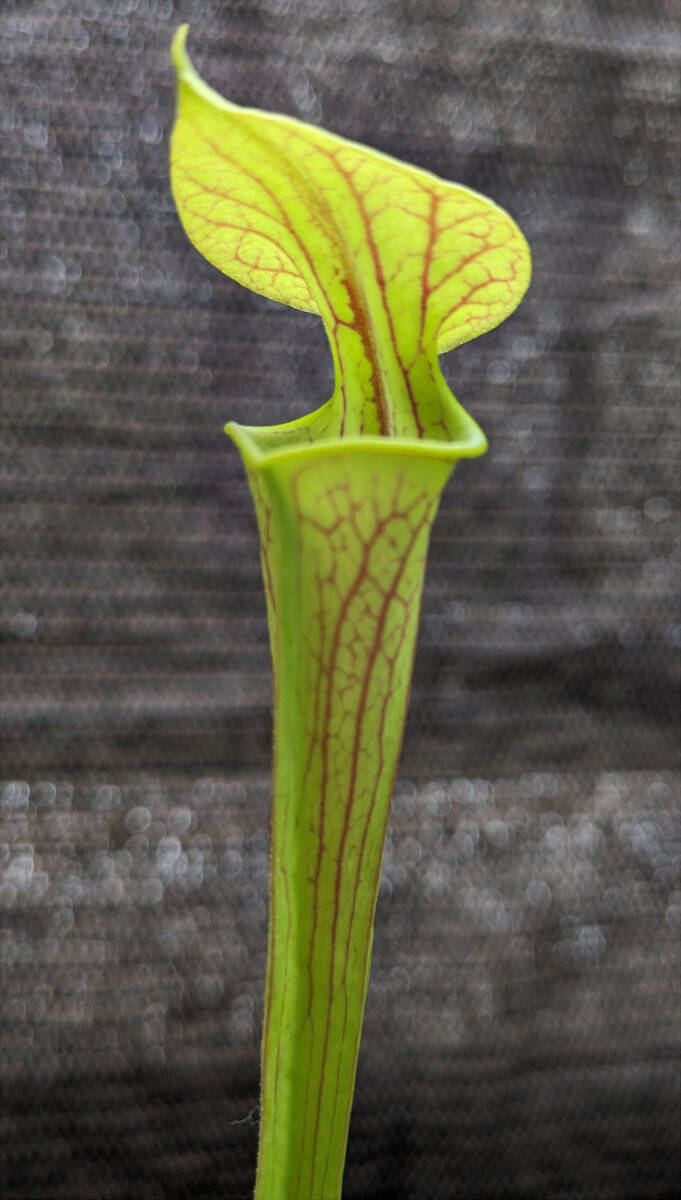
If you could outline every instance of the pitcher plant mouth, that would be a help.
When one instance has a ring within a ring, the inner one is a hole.
[[[488,448],[483,432],[450,391],[439,367],[438,355],[492,328],[512,313],[530,282],[530,255],[524,237],[508,214],[482,195],[391,157],[292,118],[233,105],[202,81],[187,56],[183,25],[171,46],[178,84],[177,115],[171,141],[171,184],[180,219],[192,243],[216,268],[257,293],[321,317],[334,364],[334,394],[320,408],[286,424],[259,427],[230,421],[225,427],[246,465],[258,521],[274,678],[274,780],[271,837],[268,955],[262,1046],[262,1094],[256,1200],[339,1200],[367,982],[382,852],[407,706],[429,535],[443,488],[457,460],[478,456]]]
[[[224,431],[237,447],[247,468],[256,469],[293,459],[338,452],[357,456],[408,455],[415,458],[445,460],[454,463],[460,459],[477,457],[485,453],[488,447],[487,439],[477,423],[461,408],[465,421],[461,422],[461,435],[457,440],[445,441],[429,439],[389,438],[378,436],[328,437],[312,441],[306,436],[305,417],[283,425],[264,427],[248,426],[229,421],[224,427]]]

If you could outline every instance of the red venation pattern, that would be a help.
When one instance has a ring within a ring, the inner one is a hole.
[[[529,281],[529,257],[525,241],[510,217],[482,196],[316,128],[292,120],[228,106],[220,109],[185,84],[180,93],[180,114],[173,135],[171,169],[175,198],[188,235],[211,262],[246,286],[269,297],[322,315],[329,339],[337,378],[333,398],[314,435],[375,434],[448,440],[454,433],[436,355],[498,324],[517,305]]]
[[[235,437],[246,456],[259,521],[275,680],[275,801],[273,817],[269,947],[263,1047],[263,1107],[257,1197],[268,1200],[272,1191],[323,1198],[339,1194],[369,964],[371,937],[385,830],[405,718],[428,537],[437,502],[460,442],[470,438],[473,425],[453,398],[439,370],[438,353],[495,326],[517,305],[530,278],[525,240],[507,215],[479,195],[313,127],[216,102],[185,73],[172,145],[171,171],[176,202],[189,236],[211,262],[241,283],[269,297],[321,315],[334,362],[335,386],[330,402],[292,428],[261,429]],[[402,439],[390,452],[339,440],[355,435]],[[451,443],[451,458],[436,454],[431,442]]]

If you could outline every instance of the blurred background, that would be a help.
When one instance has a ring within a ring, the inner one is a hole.
[[[519,311],[500,328],[443,360],[448,382],[490,437],[488,457],[458,467],[434,527],[409,719],[386,850],[344,1195],[350,1199],[675,1197],[679,1183],[679,933],[681,929],[679,742],[679,118],[681,39],[672,0],[182,0],[5,0],[0,31],[1,124],[0,215],[3,555],[2,788],[0,792],[1,1192],[9,1200],[241,1198],[251,1194],[257,1134],[258,1055],[265,960],[271,697],[269,654],[255,521],[241,463],[221,430],[226,419],[269,424],[314,408],[331,394],[330,361],[319,320],[263,300],[221,276],[189,246],[173,210],[166,167],[174,97],[167,50],[178,23],[190,21],[189,51],[202,75],[234,101],[302,117],[486,193],[514,215],[534,250],[534,283]]]

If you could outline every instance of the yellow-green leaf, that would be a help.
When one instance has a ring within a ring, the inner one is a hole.
[[[322,316],[336,369],[334,394],[320,409],[282,426],[226,426],[245,460],[258,518],[273,664],[275,748],[268,961],[262,1059],[262,1103],[256,1200],[337,1200],[340,1192],[370,953],[383,843],[407,703],[429,534],[441,491],[458,458],[484,452],[486,438],[451,393],[440,372],[437,354],[495,326],[516,307],[529,281],[530,261],[525,239],[507,214],[481,195],[357,144],[292,119],[238,107],[223,99],[200,79],[186,56],[184,27],[176,36],[172,52],[178,75],[178,113],[172,139],[171,179],[178,210],[190,239],[214,265],[243,284],[274,299]]]

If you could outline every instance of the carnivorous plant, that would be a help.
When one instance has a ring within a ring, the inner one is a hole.
[[[262,1054],[261,1110],[256,1196],[259,1200],[333,1200],[340,1193],[369,965],[383,844],[406,712],[429,533],[441,492],[458,459],[484,453],[486,437],[451,393],[440,371],[437,355],[496,326],[517,306],[530,280],[530,256],[524,237],[506,213],[483,196],[387,156],[291,118],[239,107],[225,100],[199,77],[185,52],[186,25],[178,30],[171,50],[178,83],[177,115],[171,142],[171,186],[181,221],[194,246],[223,273],[267,297],[322,317],[336,372],[332,397],[318,409],[282,426],[225,426],[245,464],[257,513],[274,675],[274,769],[268,951]]]

